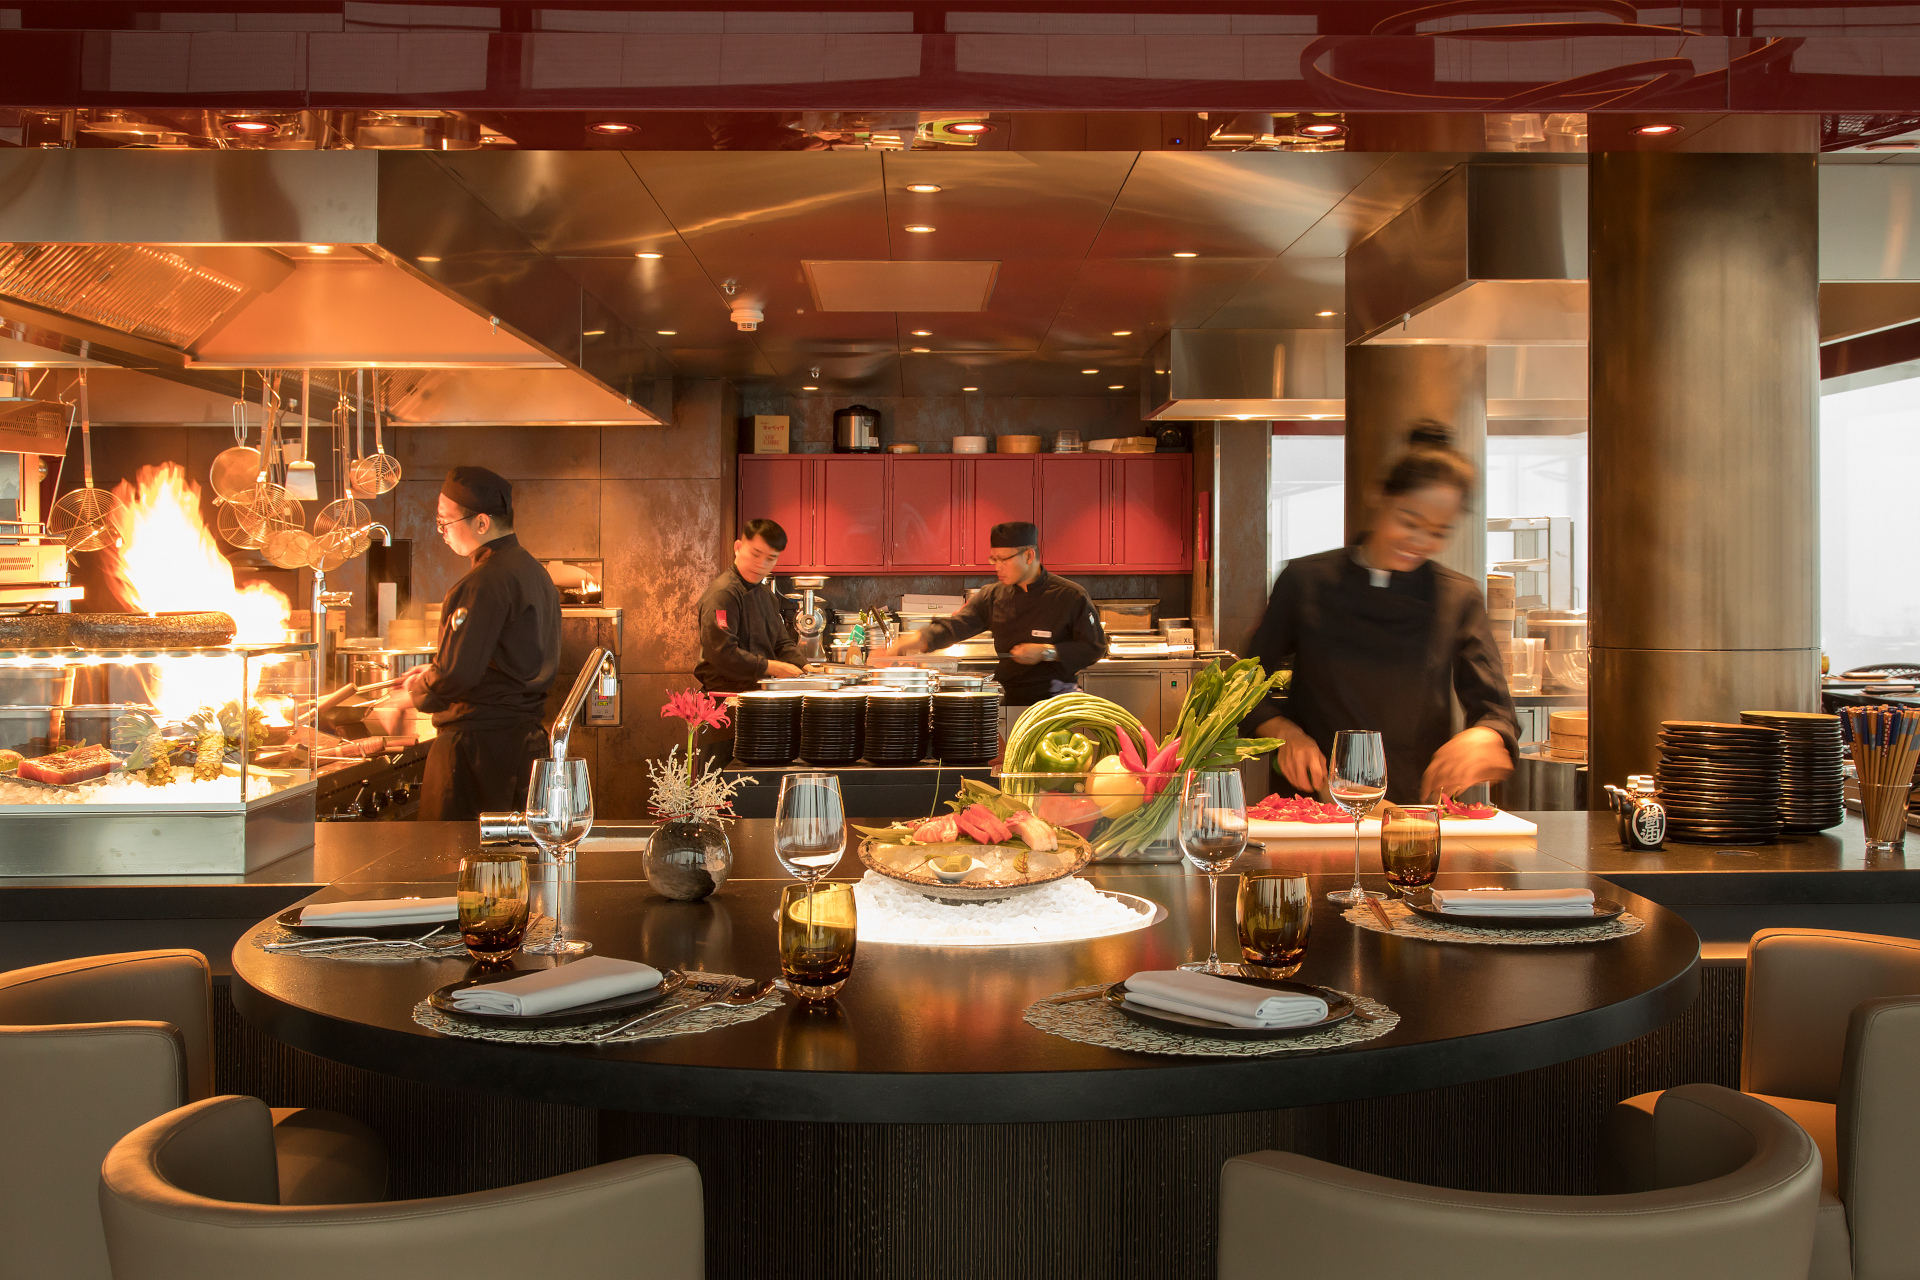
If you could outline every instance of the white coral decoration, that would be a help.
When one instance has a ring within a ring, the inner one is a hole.
[[[652,788],[650,807],[655,814],[671,819],[695,818],[724,821],[732,821],[731,809],[735,792],[753,781],[749,776],[729,780],[722,775],[716,764],[709,763],[704,774],[694,779],[690,765],[679,761],[680,747],[676,745],[665,759],[648,762],[648,770]]]

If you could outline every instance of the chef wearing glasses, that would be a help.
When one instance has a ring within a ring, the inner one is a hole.
[[[547,754],[549,743],[542,721],[545,699],[560,666],[561,606],[557,588],[542,565],[521,546],[513,530],[512,485],[486,468],[463,466],[449,471],[438,499],[436,526],[448,546],[474,566],[445,595],[438,649],[431,664],[414,669],[392,701],[431,712],[437,731],[426,762],[419,819],[423,821],[471,821],[483,812],[524,810],[532,763]]]
[[[990,562],[999,581],[978,592],[956,614],[899,637],[888,650],[891,657],[905,657],[943,648],[990,629],[999,659],[995,677],[1005,691],[1010,713],[1059,694],[1076,691],[1080,671],[1105,657],[1108,643],[1090,598],[1079,584],[1051,574],[1041,563],[1036,525],[1025,521],[996,524],[990,532]]]

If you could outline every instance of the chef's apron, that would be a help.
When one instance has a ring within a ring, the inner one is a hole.
[[[549,754],[549,735],[537,720],[519,725],[441,728],[432,742],[426,762],[418,821],[475,821],[482,812],[516,812],[524,810],[533,762]]]

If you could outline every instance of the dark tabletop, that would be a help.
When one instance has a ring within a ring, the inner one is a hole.
[[[429,990],[468,974],[463,961],[349,962],[266,954],[244,937],[233,953],[235,1003],[243,1014],[289,1044],[353,1065],[453,1086],[596,1107],[746,1118],[867,1122],[986,1122],[1110,1119],[1271,1109],[1383,1095],[1508,1074],[1599,1051],[1646,1033],[1682,1012],[1697,992],[1698,939],[1686,923],[1653,903],[1523,847],[1505,850],[1452,841],[1441,878],[1442,886],[1585,884],[1624,903],[1647,923],[1637,936],[1603,943],[1520,948],[1432,943],[1357,929],[1322,896],[1351,875],[1351,841],[1333,837],[1244,858],[1242,866],[1297,866],[1314,874],[1316,913],[1302,980],[1372,996],[1402,1015],[1394,1031],[1357,1047],[1256,1060],[1154,1056],[1103,1049],[1044,1034],[1021,1019],[1037,997],[1205,955],[1207,884],[1175,864],[1095,869],[1095,885],[1156,901],[1168,916],[1146,930],[1085,942],[985,948],[861,944],[852,981],[823,1012],[788,1004],[759,1020],[712,1032],[619,1047],[525,1046],[444,1037],[415,1025],[409,1011]],[[651,894],[633,849],[582,852],[576,930],[605,954],[670,966],[771,977],[778,969],[774,918],[783,876],[770,854],[770,821],[741,821],[733,827],[737,874],[707,903],[675,903]],[[314,900],[451,893],[459,855],[474,843],[467,826],[414,824],[388,853],[345,872]],[[1221,889],[1222,940],[1232,944],[1232,878]],[[850,851],[839,872],[850,879],[859,864]]]

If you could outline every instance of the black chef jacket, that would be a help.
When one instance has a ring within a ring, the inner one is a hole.
[[[765,677],[770,658],[799,666],[804,664],[797,641],[782,613],[780,600],[763,579],[760,584],[749,583],[731,564],[708,587],[697,605],[701,657],[694,673],[707,693],[750,691]]]
[[[1017,645],[1031,643],[1055,646],[1059,660],[1026,666],[1002,656],[994,675],[1005,690],[1008,706],[1029,706],[1070,688],[1082,670],[1106,657],[1107,641],[1088,593],[1076,583],[1059,577],[1042,568],[1036,580],[1024,587],[997,583],[980,591],[953,616],[927,624],[920,632],[930,652],[966,639],[984,630],[991,630],[997,651],[1006,655]]]
[[[1434,754],[1454,735],[1450,694],[1458,697],[1466,726],[1492,728],[1513,752],[1517,739],[1517,721],[1480,590],[1470,578],[1430,561],[1411,573],[1378,573],[1358,563],[1350,546],[1291,560],[1276,582],[1252,648],[1268,671],[1292,667],[1292,684],[1283,696],[1264,701],[1246,721],[1248,727],[1282,714],[1314,738],[1323,752],[1330,753],[1335,732],[1346,728],[1381,732],[1388,762],[1388,800],[1417,804],[1423,776]]]
[[[546,695],[558,672],[561,650],[561,608],[558,590],[543,566],[520,545],[515,535],[509,533],[482,545],[473,555],[473,567],[445,596],[438,649],[424,687],[415,695],[415,706],[431,713],[435,726],[474,729],[517,728],[541,723]]]

